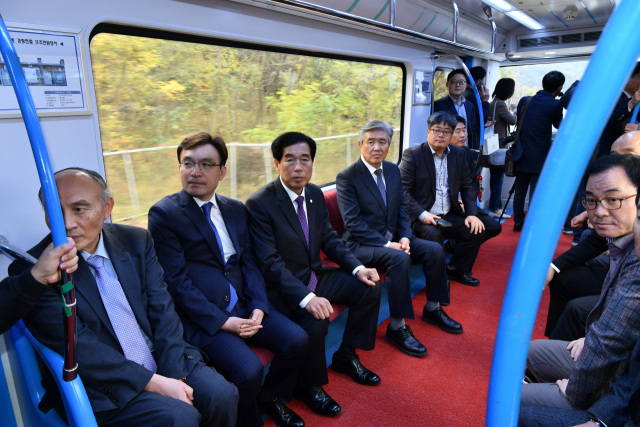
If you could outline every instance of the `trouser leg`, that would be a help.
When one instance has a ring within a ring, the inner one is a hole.
[[[586,336],[586,323],[589,314],[598,303],[600,295],[577,298],[572,300],[568,303],[553,332],[550,336],[551,339],[560,339],[568,341],[572,341]]]
[[[574,360],[570,356],[570,350],[566,350],[569,342],[554,340],[535,340],[531,342],[527,358],[527,366],[537,380],[541,383],[554,383],[558,380],[568,378],[575,364]]]
[[[513,203],[514,213],[514,222],[517,223],[524,221],[525,217],[524,207],[525,203],[526,196],[529,186],[530,174],[520,172],[516,172],[516,177],[514,195]]]
[[[445,304],[450,302],[447,286],[446,259],[446,255],[442,247],[435,242],[423,240],[419,238],[414,238],[411,243],[411,261],[415,264],[422,264],[426,282],[427,301],[438,302]]]
[[[502,207],[501,196],[503,184],[505,173],[504,169],[490,169],[490,202],[489,207],[490,211],[496,211]]]
[[[212,368],[207,366],[202,363],[198,363],[186,379],[186,384],[192,387],[194,396],[193,405],[199,412],[201,416],[200,426],[205,427],[233,427],[236,425],[239,396],[237,388]]]
[[[454,212],[450,212],[443,218],[452,223],[452,227],[443,228],[442,233],[445,238],[456,238],[456,245],[454,253],[449,265],[457,269],[466,274],[471,273],[481,245],[486,239],[486,230],[482,230],[475,234],[471,232],[469,228],[465,224],[465,218]]]

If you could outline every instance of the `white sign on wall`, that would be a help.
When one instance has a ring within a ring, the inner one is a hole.
[[[9,29],[9,33],[17,52],[22,68],[25,77],[38,113],[61,113],[81,111],[87,111],[87,95],[83,79],[82,66],[79,44],[79,38],[77,34],[30,30]],[[4,59],[0,55],[0,115],[20,113],[19,106]]]

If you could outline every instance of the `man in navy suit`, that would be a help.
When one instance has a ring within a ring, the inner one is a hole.
[[[473,104],[463,96],[466,88],[468,80],[465,71],[461,69],[457,69],[450,72],[447,77],[447,86],[449,94],[435,101],[433,107],[433,113],[443,111],[448,112],[455,116],[458,115],[464,118],[466,122],[468,132],[467,145],[472,151],[474,162],[477,162],[479,150],[479,126],[478,122],[477,111]]]
[[[391,319],[386,332],[386,338],[402,352],[415,357],[426,356],[427,350],[414,336],[409,325],[405,324],[404,318],[414,319],[410,285],[411,264],[422,264],[427,286],[427,300],[422,316],[423,321],[435,324],[445,331],[458,334],[462,332],[461,325],[449,317],[439,305],[449,303],[444,249],[436,243],[413,237],[399,169],[396,164],[385,161],[392,140],[393,130],[389,124],[374,119],[363,126],[359,134],[359,145],[362,155],[356,162],[338,174],[336,181],[338,202],[345,226],[343,240],[353,253],[364,265],[386,272]]]
[[[163,281],[163,272],[157,260],[151,237],[143,228],[103,223],[111,214],[114,202],[101,176],[95,172],[79,168],[71,168],[55,173],[56,182],[68,237],[72,238],[80,255],[77,270],[74,274],[77,320],[78,375],[82,378],[98,426],[219,426],[232,427],[236,424],[237,389],[212,368],[205,366],[199,350],[184,343],[182,326],[174,309],[174,303]],[[62,355],[66,344],[58,290],[50,288],[23,320],[38,341]],[[9,267],[9,274],[25,281],[34,270],[16,261]],[[50,234],[30,251],[35,258],[45,254],[52,240]],[[59,396],[57,388],[47,391]]]
[[[563,115],[562,101],[555,98],[561,93],[565,79],[564,75],[557,71],[551,71],[545,75],[542,81],[543,89],[539,91],[532,97],[523,97],[518,104],[517,113],[518,122],[521,127],[519,139],[516,143],[514,159],[516,163],[516,176],[514,200],[514,231],[521,231],[525,219],[524,204],[527,192],[529,189],[529,200],[532,201],[538,179],[552,143],[552,127],[559,128]],[[525,105],[531,99],[525,114]],[[521,124],[521,118],[524,113],[524,119]]]
[[[216,194],[215,190],[226,175],[228,152],[222,137],[202,132],[184,138],[177,150],[183,190],[165,197],[150,209],[148,227],[154,240],[159,262],[163,268],[165,281],[174,300],[185,331],[185,340],[203,350],[214,367],[238,387],[240,398],[238,409],[238,422],[253,427],[264,425],[258,406],[276,421],[277,426],[304,426],[302,419],[285,405],[284,401],[291,398],[299,367],[306,355],[309,338],[302,328],[279,313],[268,303],[264,280],[252,251],[245,207],[241,202]],[[247,345],[255,345],[276,353],[262,387],[263,367],[261,360]]]
[[[278,178],[256,192],[245,202],[250,216],[249,223],[253,246],[267,284],[269,301],[281,312],[304,328],[309,336],[309,349],[307,358],[301,368],[294,396],[305,402],[311,410],[321,415],[336,416],[343,410],[321,387],[329,382],[326,367],[325,339],[334,304],[349,305],[349,310],[341,345],[332,358],[333,371],[347,374],[360,384],[374,386],[382,381],[376,374],[363,366],[355,349],[370,350],[374,348],[380,302],[380,285],[377,270],[363,267],[343,243],[331,226],[322,189],[310,183],[316,151],[316,141],[301,133],[289,132],[276,137],[271,146]],[[341,269],[322,267],[320,252],[339,265]]]

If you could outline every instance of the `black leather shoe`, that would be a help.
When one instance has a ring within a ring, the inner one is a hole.
[[[363,366],[361,363],[358,355],[354,354],[351,358],[344,360],[338,357],[336,351],[332,358],[332,367],[335,372],[340,373],[346,373],[359,384],[374,386],[380,384],[381,380],[378,375]]]
[[[520,221],[520,222],[515,223],[513,229],[514,232],[521,232],[522,229],[524,224],[524,221]]]
[[[410,327],[411,326],[405,325],[395,331],[390,329],[388,324],[386,332],[386,340],[397,347],[403,353],[413,357],[422,357],[426,356],[428,352],[425,346],[420,343],[414,336]]]
[[[321,386],[311,386],[307,387],[296,387],[294,390],[294,397],[305,403],[310,410],[315,413],[324,416],[338,416],[342,411],[342,409],[338,403],[326,393]]]
[[[275,424],[279,427],[304,427],[305,424],[301,417],[288,407],[282,399],[277,397],[270,401],[265,403],[258,402],[258,408],[274,420]]]
[[[433,324],[437,326],[444,331],[450,333],[455,334],[459,334],[463,332],[462,326],[457,322],[447,315],[441,307],[439,307],[432,311],[428,311],[425,306],[423,310],[422,320],[428,323]]]
[[[459,282],[459,283],[471,286],[479,286],[480,282],[477,278],[472,277],[470,273],[464,273],[460,270],[447,266],[447,274],[449,279],[455,281]]]

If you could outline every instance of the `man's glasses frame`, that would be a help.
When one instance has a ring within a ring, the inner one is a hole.
[[[186,170],[192,170],[197,166],[203,171],[211,171],[213,168],[218,166],[222,167],[224,165],[205,162],[196,162],[188,160],[187,161],[183,161],[178,163]]]
[[[636,197],[637,193],[629,196],[621,198],[615,197],[606,197],[599,200],[584,198],[581,199],[582,205],[588,210],[592,210],[596,209],[598,204],[608,210],[616,210],[621,208],[623,201],[632,197]]]
[[[448,130],[436,129],[427,129],[430,131],[435,135],[442,135],[447,137],[453,134],[453,132]]]

